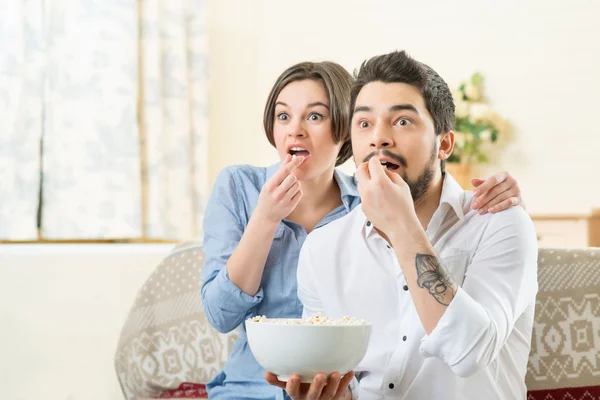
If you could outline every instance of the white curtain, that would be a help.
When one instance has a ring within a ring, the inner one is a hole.
[[[0,0],[0,240],[29,240],[37,238],[37,215],[40,175],[40,142],[42,129],[43,75],[44,62],[41,0],[18,1],[12,0]]]
[[[140,4],[141,38],[140,60],[141,72],[141,123],[144,140],[146,175],[145,206],[148,212],[146,220],[146,235],[151,238],[172,238],[197,236],[200,231],[203,205],[208,188],[207,139],[208,135],[207,108],[207,46],[204,2],[187,0],[142,0]]]
[[[205,5],[200,1],[170,0],[67,0],[59,2],[42,1],[4,0],[0,6],[0,32],[4,33],[0,39],[0,103],[6,106],[0,112],[8,113],[0,133],[0,189],[8,187],[10,194],[2,194],[0,201],[0,240],[35,239],[40,171],[42,176],[41,231],[43,239],[129,239],[133,238],[182,239],[199,234],[207,178],[206,57]],[[11,43],[10,52],[5,53],[4,38]],[[40,165],[40,139],[42,152]]]

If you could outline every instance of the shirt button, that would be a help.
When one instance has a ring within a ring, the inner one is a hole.
[[[393,383],[389,383],[388,387],[391,389],[394,389],[395,385]]]
[[[370,227],[371,226],[371,222],[369,221],[366,222],[367,227]]]
[[[405,341],[407,340],[407,336],[403,336],[402,340]]]
[[[404,285],[403,288],[404,291],[408,291],[408,286],[406,285]]]

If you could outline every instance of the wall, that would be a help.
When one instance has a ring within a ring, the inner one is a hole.
[[[584,212],[600,204],[600,189],[595,158],[600,151],[600,125],[596,121],[600,89],[600,25],[596,22],[600,11],[600,2],[577,0],[569,2],[550,0],[488,2],[460,0],[452,2],[440,1],[407,2],[395,1],[326,1],[306,0],[302,2],[213,0],[209,4],[210,61],[211,65],[210,122],[210,169],[211,183],[224,166],[236,163],[266,165],[276,160],[276,154],[265,139],[262,129],[262,110],[270,87],[280,72],[297,61],[332,59],[352,71],[366,57],[396,49],[406,49],[416,58],[431,65],[451,84],[456,84],[476,70],[485,74],[487,95],[492,105],[514,128],[513,138],[499,153],[499,159],[481,173],[507,169],[513,173],[522,185],[529,210],[533,212]],[[346,171],[353,171],[353,165],[346,165]]]
[[[114,356],[121,329],[138,290],[154,268],[173,246],[165,244],[121,245],[90,244],[86,245],[0,245],[0,376],[1,398],[8,400],[115,400],[123,398],[114,368]]]

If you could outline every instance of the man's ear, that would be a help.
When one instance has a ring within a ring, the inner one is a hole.
[[[454,147],[455,139],[455,133],[451,130],[439,135],[438,158],[440,160],[446,160],[452,153]]]

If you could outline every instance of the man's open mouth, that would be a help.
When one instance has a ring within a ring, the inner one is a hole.
[[[302,147],[293,147],[289,149],[289,154],[293,156],[302,156],[306,157],[310,155],[309,151]]]
[[[382,165],[389,170],[393,171],[399,168],[399,165],[397,164],[392,163],[388,161],[384,162],[381,162],[381,166]]]

